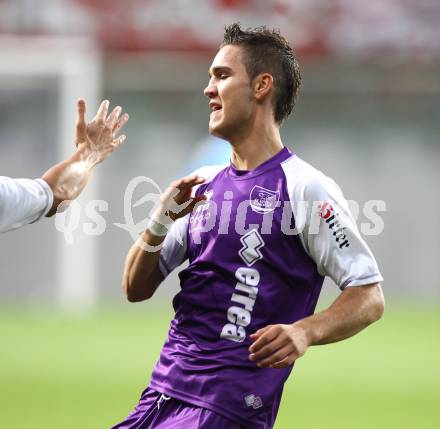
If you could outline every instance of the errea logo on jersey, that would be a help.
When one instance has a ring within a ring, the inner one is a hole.
[[[230,306],[227,311],[227,315],[228,323],[223,326],[220,336],[221,338],[236,342],[243,342],[246,337],[246,327],[251,323],[251,316],[258,293],[258,286],[260,279],[260,275],[257,270],[249,267],[259,260],[263,258],[260,249],[264,246],[264,242],[257,230],[252,230],[240,239],[244,246],[240,249],[239,254],[248,267],[241,267],[236,270],[235,277],[238,281],[236,284],[231,300],[235,305]]]
[[[233,305],[227,309],[227,318],[230,323],[225,324],[220,335],[221,338],[236,342],[243,342],[246,337],[246,332],[245,328],[251,323],[251,315],[256,299],[258,292],[258,286],[260,279],[260,275],[258,271],[254,269],[246,267],[239,267],[235,273],[237,281],[234,292],[231,298],[232,302],[240,305]]]
[[[339,220],[339,215],[330,203],[324,203],[318,207],[319,209],[319,217],[323,219],[328,226],[331,231],[333,231],[333,235],[336,241],[339,245],[340,249],[351,246],[344,231],[347,227],[342,226]]]
[[[263,257],[260,250],[265,244],[262,238],[257,229],[253,229],[243,236],[240,240],[243,245],[239,252],[239,254],[242,259],[248,266],[252,266],[255,262],[259,260]]]

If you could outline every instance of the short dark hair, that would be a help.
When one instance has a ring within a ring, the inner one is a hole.
[[[224,39],[220,47],[221,48],[228,45],[240,46],[244,47],[245,53],[243,60],[248,74],[251,80],[260,74],[266,72],[272,74],[274,81],[274,88],[273,103],[275,120],[279,125],[289,116],[298,98],[298,92],[301,82],[301,75],[297,61],[293,50],[286,39],[276,30],[270,30],[263,26],[252,29],[242,30],[239,22],[225,27]]]

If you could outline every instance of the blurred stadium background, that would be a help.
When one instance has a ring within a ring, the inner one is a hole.
[[[91,114],[102,97],[122,106],[130,115],[125,145],[96,172],[94,184],[80,200],[83,215],[69,245],[50,219],[0,237],[0,426],[6,428],[105,428],[127,415],[148,380],[172,315],[171,298],[179,288],[175,274],[164,283],[153,301],[134,305],[125,303],[120,286],[124,258],[133,239],[114,223],[124,223],[124,192],[132,177],[149,176],[161,186],[200,165],[229,159],[227,144],[207,138],[208,105],[201,92],[207,82],[207,70],[221,40],[224,25],[239,20],[245,27],[264,24],[279,29],[296,47],[303,73],[303,90],[293,116],[281,129],[285,145],[338,181],[348,199],[356,199],[361,206],[368,200],[385,200],[384,233],[366,237],[381,267],[388,307],[382,322],[347,342],[313,349],[299,363],[287,385],[276,428],[375,428],[379,429],[438,428],[440,424],[440,262],[440,236],[437,220],[440,209],[440,3],[436,0],[163,0],[14,0],[0,0],[0,174],[15,177],[37,177],[49,166],[71,152],[76,98],[84,96]],[[91,221],[83,210],[92,198],[108,201],[108,211],[101,212],[106,224],[105,234],[84,235],[84,224]],[[325,285],[320,307],[327,305],[339,292],[331,282]],[[133,211],[137,221],[146,216],[147,206]],[[369,223],[362,213],[358,223]]]

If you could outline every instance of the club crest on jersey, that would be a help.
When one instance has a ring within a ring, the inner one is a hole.
[[[257,185],[255,185],[251,190],[249,199],[252,210],[258,213],[267,213],[273,211],[278,205],[279,200],[280,196],[280,190],[273,191]]]

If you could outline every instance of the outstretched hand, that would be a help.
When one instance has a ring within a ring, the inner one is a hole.
[[[93,166],[103,161],[118,147],[125,141],[126,137],[124,134],[118,137],[116,135],[128,121],[129,117],[125,112],[121,117],[122,109],[120,106],[116,106],[108,116],[109,100],[104,100],[101,104],[94,118],[88,124],[86,121],[86,104],[83,99],[79,99],[77,103],[77,114],[75,143],[77,147],[87,149],[88,160]]]

